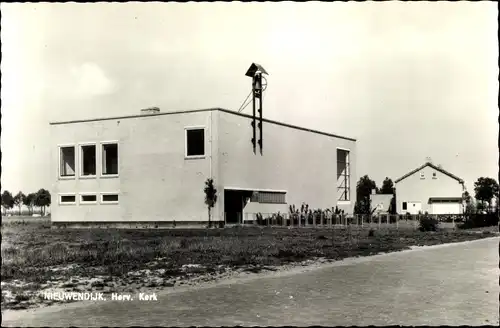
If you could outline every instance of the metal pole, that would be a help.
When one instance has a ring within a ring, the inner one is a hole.
[[[253,117],[252,125],[253,129],[253,139],[252,137],[253,149],[254,153],[256,153],[256,107],[255,100],[256,102],[255,86],[256,88],[256,78],[254,75],[252,86],[252,97]]]
[[[260,86],[259,93],[259,118],[260,136],[260,140],[259,140],[261,156],[263,152],[263,115],[262,96],[262,76],[259,72],[258,76],[259,88]]]

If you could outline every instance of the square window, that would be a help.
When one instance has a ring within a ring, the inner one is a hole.
[[[60,176],[63,177],[74,177],[75,175],[75,148],[76,147],[73,146],[69,147],[61,147],[60,150]]]
[[[74,195],[60,195],[60,203],[63,204],[74,204],[76,201],[76,196]]]
[[[96,175],[96,146],[94,145],[83,145],[85,146],[81,146],[81,154],[82,176],[92,176]]]
[[[104,175],[118,175],[118,143],[111,143],[109,144],[102,144],[102,173]]]
[[[195,156],[205,156],[205,133],[203,127],[198,129],[186,129],[186,157]]]

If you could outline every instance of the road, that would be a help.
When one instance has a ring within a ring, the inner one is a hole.
[[[4,312],[2,326],[185,326],[257,326],[371,325],[499,325],[499,238],[489,238],[477,241],[439,246],[352,260],[301,273],[278,273],[268,276],[224,283],[201,289],[178,292],[162,292],[157,294],[158,301],[141,301],[134,295],[134,301],[122,302],[117,301],[81,302],[33,310]]]

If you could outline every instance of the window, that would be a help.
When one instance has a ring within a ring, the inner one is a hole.
[[[82,194],[81,196],[80,203],[83,204],[93,203],[94,205],[97,201],[97,195],[95,194]]]
[[[75,149],[74,145],[69,147],[60,147],[60,176],[63,177],[74,177],[75,175]]]
[[[265,203],[272,204],[286,204],[286,193],[282,192],[271,192],[257,191],[259,192],[254,192],[251,199],[251,202]]]
[[[118,175],[118,143],[107,143],[102,145],[102,175]]]
[[[350,174],[349,151],[342,149],[337,149],[337,185],[338,201],[350,201]]]
[[[95,176],[96,174],[96,146],[94,145],[82,145],[81,148],[81,169],[82,167],[81,174],[83,176]]]
[[[117,193],[107,193],[101,195],[101,202],[104,203],[118,203],[119,198]]]
[[[423,172],[421,172],[420,175],[420,179],[425,179],[425,176]]]
[[[402,204],[402,208],[403,210],[407,210],[407,202],[403,202]]]
[[[190,128],[186,130],[186,157],[200,157],[205,155],[205,133],[204,128]]]
[[[74,195],[60,195],[60,204],[75,204],[76,202],[76,196]]]
[[[437,179],[437,175],[436,172],[433,172],[432,178],[435,179]]]

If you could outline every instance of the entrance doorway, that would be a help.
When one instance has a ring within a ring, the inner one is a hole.
[[[225,224],[243,224],[243,210],[246,204],[246,201],[250,194],[251,196],[251,192],[238,190],[229,190],[225,189],[224,192],[224,204]]]

